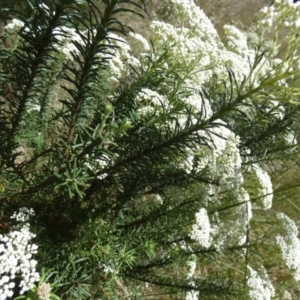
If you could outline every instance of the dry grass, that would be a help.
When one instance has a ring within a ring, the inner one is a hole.
[[[255,14],[263,7],[270,4],[273,0],[248,0],[244,1],[238,0],[212,0],[208,1],[204,0],[196,0],[195,2],[201,7],[206,14],[212,21],[219,33],[222,34],[222,28],[224,24],[230,24],[235,25],[241,29],[246,30],[251,26],[252,21]]]

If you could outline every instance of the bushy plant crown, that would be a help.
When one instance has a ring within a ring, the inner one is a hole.
[[[146,17],[145,1],[125,0],[39,0],[16,1],[6,1],[0,9],[2,40],[0,47],[0,134],[2,143],[0,149],[0,193],[1,213],[0,256],[1,264],[0,299],[110,299],[231,299],[270,299],[285,295],[296,295],[292,287],[300,278],[300,243],[296,224],[289,216],[272,208],[275,193],[271,177],[290,162],[298,163],[299,97],[299,28],[300,6],[289,0],[277,0],[257,14],[252,32],[248,34],[231,25],[224,25],[225,39],[220,38],[211,21],[192,0],[168,0],[174,14],[173,23],[153,19],[150,25],[151,41],[133,31],[123,20],[125,16]],[[289,277],[285,286],[276,279],[279,270]],[[19,245],[13,242],[22,234]]]

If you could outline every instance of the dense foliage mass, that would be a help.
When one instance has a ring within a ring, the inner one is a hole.
[[[24,1],[8,1],[0,8],[2,40],[0,47],[0,134],[1,138],[0,157],[0,226],[0,299],[254,299],[292,299],[298,295],[294,284],[300,280],[300,242],[296,223],[286,214],[272,208],[274,193],[271,175],[280,173],[282,168],[298,162],[298,136],[300,113],[297,105],[300,93],[299,67],[299,48],[300,6],[289,0],[276,0],[272,6],[264,8],[256,17],[253,31],[248,34],[231,25],[224,26],[226,40],[221,40],[212,23],[200,8],[188,0],[169,0],[172,24],[156,19],[150,23],[151,42],[124,24],[124,15],[131,14],[137,18],[146,16],[145,3],[132,0],[28,0]]]

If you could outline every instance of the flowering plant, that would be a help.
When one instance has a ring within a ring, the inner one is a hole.
[[[288,165],[297,160],[299,120],[299,80],[298,25],[299,7],[286,0],[275,1],[274,6],[262,10],[256,17],[256,41],[249,42],[246,34],[230,24],[225,26],[225,40],[220,38],[211,21],[192,0],[167,0],[174,8],[174,22],[152,21],[150,25],[151,43],[139,34],[130,33],[120,14],[144,15],[144,2],[113,0],[98,2],[93,0],[39,1],[31,0],[23,3],[9,1],[0,9],[1,17],[7,22],[0,53],[0,81],[1,101],[0,132],[3,142],[0,152],[0,194],[3,228],[0,238],[0,254],[5,268],[0,283],[4,299],[16,296],[43,299],[142,299],[159,294],[169,297],[176,292],[181,299],[227,299],[270,299],[282,294],[275,268],[263,254],[276,250],[284,272],[292,274],[290,286],[299,279],[299,258],[293,256],[299,249],[298,231],[294,222],[282,212],[277,212],[273,205],[276,194],[272,179],[277,164]],[[28,224],[17,232],[11,224],[14,218],[19,222],[28,222],[36,235],[31,234]],[[29,220],[13,211],[29,212],[33,209],[35,216]],[[39,277],[51,270],[52,276],[35,285]],[[280,34],[283,30],[291,38],[286,46]],[[275,36],[270,43],[265,39],[270,32]],[[280,224],[273,232],[268,224]],[[140,51],[132,51],[138,42]],[[13,281],[16,273],[22,281]]]

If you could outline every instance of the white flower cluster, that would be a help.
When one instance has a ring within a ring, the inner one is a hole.
[[[217,136],[213,134],[209,135],[204,132],[200,131],[206,139],[210,141],[208,146],[200,145],[195,152],[188,148],[186,148],[186,159],[178,165],[183,169],[189,174],[194,168],[194,157],[197,156],[198,158],[198,162],[195,171],[199,172],[203,169],[210,163],[214,160],[213,152],[211,148],[215,149],[215,150],[220,148],[214,143],[219,139],[213,140]],[[199,120],[204,121],[212,117],[213,113],[212,109],[208,100],[204,97],[203,97],[198,93],[194,93],[180,100],[191,109],[195,115],[191,117],[191,123],[196,125]],[[177,120],[180,125],[184,127],[187,121],[187,114],[177,114]],[[170,128],[175,128],[175,121],[169,122]],[[220,130],[218,126],[212,128],[212,132]],[[224,145],[226,144],[226,140],[221,138]]]
[[[129,44],[122,38],[110,32],[109,37],[109,45],[118,47],[114,49],[110,49],[110,54],[106,57],[110,58],[108,61],[108,65],[112,80],[116,81],[124,75],[128,75],[128,64],[134,67],[139,67],[139,60],[130,54],[131,48]]]
[[[269,106],[266,108],[266,112],[270,115],[271,115],[279,120],[282,120],[285,114],[285,110],[283,106],[279,104],[281,103],[280,102],[275,100],[269,100],[267,104]]]
[[[240,187],[239,188],[235,187],[230,194],[230,198],[234,199],[235,204],[241,203],[221,213],[215,212],[211,217],[211,236],[213,241],[212,243],[215,249],[220,252],[230,245],[244,245],[247,241],[247,236],[249,228],[249,223],[252,217],[252,206],[250,200],[250,196],[244,188]],[[223,190],[222,189],[215,189],[214,191],[213,204],[216,203],[215,199],[217,198],[219,202],[222,202],[222,194]],[[225,182],[224,184],[226,189]]]
[[[57,47],[68,59],[72,60],[74,59],[71,53],[79,54],[80,53],[76,46],[75,46],[73,42],[77,42],[83,46],[85,44],[84,43],[81,37],[76,31],[74,28],[69,28],[64,26],[64,27],[59,28],[55,29],[54,34],[56,34],[56,38],[60,43],[59,47],[57,44]]]
[[[198,213],[195,214],[196,219],[196,223],[192,225],[192,230],[190,234],[190,237],[194,240],[196,240],[199,244],[200,245],[206,248],[210,247],[211,243],[210,234],[211,229],[210,222],[207,212],[205,208],[201,208]]]
[[[223,29],[226,36],[226,45],[227,49],[243,57],[247,57],[249,54],[248,44],[246,35],[237,28],[235,26],[229,25],[224,25]],[[254,56],[254,52],[252,49],[251,54],[252,52]]]
[[[275,0],[273,5],[268,7],[267,6],[262,9],[261,10],[258,15],[258,24],[266,28],[271,28],[279,20],[285,27],[292,28],[300,28],[300,22],[299,18],[300,14],[300,3],[292,0]]]
[[[49,283],[43,282],[42,284],[38,286],[37,291],[37,295],[39,300],[50,300],[51,285]]]
[[[226,182],[228,186],[230,185],[233,187],[238,187],[242,184],[244,180],[242,174],[242,161],[239,150],[238,146],[240,142],[239,136],[237,136],[231,131],[227,137],[225,148],[222,152],[216,159],[216,164],[217,168],[215,170],[215,177],[217,177],[222,184]]]
[[[276,244],[280,247],[283,259],[285,262],[288,268],[294,270],[294,277],[296,281],[300,281],[300,241],[298,237],[298,230],[297,226],[293,220],[283,213],[278,213],[277,218],[282,221],[284,230],[285,229],[286,233],[284,236],[279,234],[276,238]]]
[[[243,178],[241,170],[242,162],[238,145],[239,147],[240,139],[229,129],[228,129],[225,122],[221,120],[215,120],[215,125],[210,129],[209,133],[203,131],[202,135],[206,138],[207,146],[201,145],[195,153],[198,161],[197,168],[197,172],[199,172],[206,167],[211,176],[215,179],[218,179],[222,183],[230,184],[233,186],[239,186],[243,182]]]
[[[170,46],[168,50],[170,54],[169,67],[178,65],[178,61],[180,61],[180,65],[189,70],[189,76],[185,76],[185,85],[192,88],[196,82],[199,86],[208,81],[214,73],[220,79],[229,77],[225,66],[230,67],[233,72],[238,83],[248,76],[255,60],[255,49],[247,43],[247,35],[232,25],[225,25],[226,40],[223,45],[213,25],[202,10],[193,1],[169,0],[170,5],[177,15],[174,19],[177,21],[174,25],[159,21],[153,21],[150,27],[152,31],[155,46],[163,52],[167,44]],[[297,28],[300,24],[300,9],[293,4],[288,0],[275,1],[274,6],[264,7],[258,17],[258,28],[261,29],[266,27],[270,28],[276,19],[280,24],[284,23],[284,18],[288,18],[290,24],[286,24],[291,28]],[[267,54],[255,65],[255,69],[251,75],[251,79],[245,84],[254,87],[260,85],[261,79],[271,75],[279,69],[281,73],[285,70],[280,70],[283,64],[274,69],[272,62],[277,52],[277,48],[271,42],[271,49],[264,49],[272,52],[271,57]],[[285,80],[278,81],[278,84],[285,85]],[[295,36],[296,31],[292,33]]]
[[[189,279],[191,279],[193,276],[195,272],[196,268],[197,265],[195,260],[191,260],[187,262],[188,268],[189,266],[189,271],[187,277]]]
[[[15,285],[14,279],[18,276],[22,279],[19,286],[20,290],[20,295],[32,288],[34,282],[39,281],[39,275],[36,271],[36,267],[37,261],[31,258],[33,255],[37,253],[37,245],[33,244],[30,241],[36,236],[30,232],[29,224],[24,222],[28,221],[29,215],[33,215],[33,211],[26,208],[22,208],[19,213],[14,213],[12,218],[22,223],[22,225],[5,235],[0,234],[0,258],[1,264],[0,277],[0,300],[4,300],[13,296],[13,289]]]
[[[272,183],[270,177],[267,172],[262,169],[258,164],[253,164],[249,169],[249,173],[246,181],[249,189],[252,193],[252,197],[254,198],[253,207],[255,209],[260,209],[267,210],[272,207],[273,195],[273,188]]]
[[[103,263],[101,266],[102,267],[102,271],[106,274],[116,274],[118,273],[118,269],[116,267],[108,265]]]
[[[166,97],[162,95],[161,95],[157,92],[147,88],[143,88],[138,94],[135,98],[135,100],[140,107],[137,111],[138,112],[140,116],[146,116],[157,111],[162,111],[164,106],[165,109],[169,107],[170,107],[170,105]]]
[[[238,198],[240,203],[245,203],[242,207],[245,209],[246,213],[245,215],[246,219],[245,223],[248,224],[252,218],[253,215],[252,210],[252,204],[250,200],[250,197],[248,193],[244,188],[240,188],[239,190],[239,194]]]
[[[182,169],[188,174],[190,174],[194,168],[194,152],[188,148],[185,149],[186,155],[186,156],[183,161],[178,164],[178,167]]]
[[[163,50],[166,44],[170,44],[169,50],[175,65],[179,60],[181,65],[192,71],[190,75],[185,81],[185,84],[191,88],[196,83],[200,85],[207,82],[214,73],[220,78],[227,78],[228,75],[225,66],[230,67],[234,73],[237,81],[241,82],[245,76],[249,75],[250,67],[249,61],[253,63],[255,56],[255,50],[248,47],[246,35],[233,26],[225,26],[225,31],[227,35],[227,40],[225,44],[222,43],[215,28],[212,23],[201,9],[192,1],[169,0],[177,13],[177,17],[179,24],[174,26],[160,21],[153,21],[150,27],[153,33],[153,39],[158,46]],[[257,68],[259,74],[264,74],[269,70],[265,65],[263,60]]]
[[[259,12],[258,17],[258,24],[264,27],[272,27],[273,24],[275,19],[277,18],[278,14],[275,10],[274,6],[266,6]]]
[[[9,218],[14,219],[16,219],[17,222],[25,222],[29,220],[30,216],[33,216],[34,214],[34,213],[33,209],[29,209],[25,207],[24,208],[20,208],[18,212],[14,212],[13,215]]]
[[[12,19],[12,21],[4,27],[6,28],[4,29],[11,30],[18,30],[24,26],[24,22],[21,21],[16,19]]]
[[[156,194],[155,196],[155,200],[158,204],[162,205],[163,204],[163,200],[159,194]]]
[[[286,135],[285,133],[284,139],[287,145],[296,145],[298,144],[296,135],[294,131],[290,130],[289,133],[288,131]]]
[[[149,52],[150,46],[148,42],[141,34],[129,32],[129,40],[125,40],[125,39],[115,34],[110,33],[108,37],[109,41],[108,43],[110,46],[114,46],[117,48],[109,49],[110,53],[106,53],[106,58],[109,58],[108,64],[110,75],[111,80],[116,81],[120,78],[125,75],[125,76],[129,74],[129,70],[128,65],[138,68],[140,66],[140,62],[138,58],[137,58],[132,54],[132,50],[130,44],[133,44],[134,47],[137,42],[140,46],[139,55],[142,56]]]
[[[187,275],[187,279],[190,279],[190,284],[194,286],[195,284],[191,277],[193,277],[196,270],[197,264],[195,260],[191,260],[187,262],[188,268],[189,266],[189,271]],[[186,294],[186,300],[195,300],[199,299],[199,291],[188,291]],[[193,258],[196,258],[194,255]]]
[[[292,294],[286,290],[283,295],[283,300],[292,300]]]
[[[165,97],[164,97],[155,91],[152,90],[147,88],[143,88],[136,97],[135,100],[138,102],[143,102],[145,101],[150,103],[155,106],[161,106],[161,105],[166,103],[166,101]]]
[[[253,215],[252,210],[252,206],[248,192],[243,188],[240,188],[237,192],[237,197],[236,195],[237,202],[241,203],[245,203],[240,205],[235,208],[236,212],[236,221],[235,225],[231,226],[230,231],[231,237],[235,237],[236,243],[236,244],[240,245],[244,245],[247,241],[247,236],[249,228],[249,224],[251,219]]]
[[[181,100],[192,108],[193,108],[194,113],[200,113],[201,115],[201,120],[205,121],[206,120],[207,120],[213,116],[213,112],[209,102],[205,97],[200,97],[202,96],[198,93],[194,93],[183,99]]]
[[[29,113],[33,111],[39,112],[41,110],[41,106],[40,105],[28,103],[27,106],[27,110],[25,110]]]
[[[188,268],[189,266],[189,271],[187,275],[187,279],[189,279],[192,286],[195,286],[195,284],[192,278],[194,275],[196,268],[197,264],[195,260],[191,260],[187,262]],[[198,300],[200,295],[199,291],[194,291],[188,291],[186,294],[186,300]],[[192,257],[195,258],[195,256]]]
[[[200,295],[199,291],[190,291],[186,293],[186,300],[198,300]]]
[[[218,121],[215,121],[211,130],[211,134],[209,135],[211,138],[210,144],[209,146],[213,149],[214,155],[217,157],[222,154],[226,147],[227,142],[227,138],[231,135],[232,132],[225,126],[227,125],[224,121],[220,120],[216,120]]]
[[[142,50],[141,54],[143,55],[145,50],[146,53],[147,52],[151,51],[150,50],[150,46],[146,38],[145,38],[141,35],[137,33],[130,32],[129,34],[129,38],[130,37],[141,45]]]
[[[175,8],[182,23],[186,23],[186,27],[181,25],[177,27],[160,21],[153,21],[150,27],[153,33],[155,43],[157,43],[162,50],[166,44],[169,44],[170,58],[176,65],[180,60],[180,64],[190,69],[195,68],[193,77],[186,81],[189,82],[191,87],[195,81],[200,84],[205,82],[212,74],[211,70],[213,65],[217,65],[219,61],[219,51],[221,43],[218,35],[213,25],[202,10],[192,1],[186,1],[170,0],[170,4]]]
[[[250,299],[255,300],[270,300],[275,294],[275,290],[272,284],[264,267],[262,266],[260,267],[259,272],[256,271],[249,266],[248,265],[249,276],[248,274],[247,283],[248,287],[250,288],[249,293]]]
[[[109,165],[112,161],[112,159],[106,155],[104,153],[99,159],[95,159],[91,161],[85,163],[85,167],[86,165],[92,172],[96,173],[109,166]],[[109,175],[106,173],[104,173],[96,177],[101,180],[107,177]],[[86,158],[89,159],[89,157],[87,154]]]
[[[269,209],[272,205],[273,193],[272,185],[269,175],[257,165],[251,168],[251,178],[253,187],[250,192],[247,185],[243,186],[245,180],[242,168],[242,160],[239,148],[240,140],[229,128],[228,124],[221,120],[215,120],[209,130],[197,132],[206,140],[207,145],[199,145],[197,150],[192,150],[186,146],[186,156],[183,162],[179,162],[179,167],[184,169],[186,173],[205,171],[208,176],[220,183],[220,187],[215,187],[213,192],[208,194],[216,195],[207,197],[207,203],[212,203],[216,206],[221,205],[223,195],[232,190],[233,203],[241,203],[241,205],[230,208],[230,213],[218,215],[209,220],[205,209],[201,209],[196,215],[196,222],[193,226],[190,236],[204,247],[209,247],[212,243],[217,249],[221,250],[229,244],[242,245],[247,241],[247,236],[252,213],[251,197],[262,199],[254,203],[253,208]],[[153,34],[154,45],[163,52],[169,44],[170,57],[169,64],[166,68],[177,67],[179,60],[181,68],[178,72],[189,70],[182,88],[185,92],[193,89],[195,84],[200,85],[210,80],[212,74],[216,74],[220,78],[227,78],[225,66],[231,67],[239,83],[248,75],[255,58],[255,51],[247,45],[247,35],[233,26],[225,26],[227,41],[223,45],[214,27],[201,9],[195,5],[194,1],[186,0],[169,0],[178,16],[175,25],[153,20],[151,27]],[[214,114],[209,101],[196,92],[180,99],[194,114],[191,121],[192,125],[207,120]],[[256,69],[252,72],[250,84],[255,86],[259,84],[262,77],[268,74],[274,66],[268,62],[268,58],[264,58],[256,65]],[[151,101],[145,102],[145,93],[139,94],[136,100],[143,101],[146,105],[139,114],[146,114],[155,110],[158,102],[166,104],[162,100],[154,102],[150,96]],[[273,115],[281,119],[285,111],[276,108],[277,102],[270,102]],[[178,125],[185,126],[187,116],[178,114],[177,119]],[[251,107],[245,113],[252,114]],[[160,99],[160,95],[156,95],[156,99]]]
[[[252,37],[256,41],[249,41],[249,34],[247,35],[234,26],[230,25],[224,25],[224,31],[226,36],[225,45],[224,43],[225,49],[221,52],[222,58],[222,63],[230,67],[234,74],[237,82],[241,82],[245,78],[249,76],[251,68],[254,64],[256,53],[253,45],[251,46],[252,43],[256,44],[260,42],[259,41],[253,32]],[[273,71],[272,65],[272,61],[264,57],[258,62],[256,62],[256,66],[254,70],[252,70],[251,79],[247,84],[255,86],[259,85],[261,79],[275,71]]]
[[[252,217],[252,207],[249,194],[242,186],[244,180],[242,170],[242,160],[238,146],[241,140],[231,130],[227,128],[226,123],[220,120],[216,120],[215,125],[211,128],[209,133],[201,132],[207,139],[208,146],[200,145],[198,149],[195,153],[188,149],[186,150],[187,156],[185,162],[178,166],[183,167],[188,174],[193,170],[199,172],[205,168],[210,177],[220,182],[220,186],[214,186],[210,185],[207,187],[206,206],[211,204],[215,207],[222,204],[222,194],[226,191],[231,191],[231,196],[235,203],[242,203],[239,205],[231,208],[226,215],[220,215],[214,214],[212,221],[204,217],[205,209],[201,210],[196,216],[197,221],[193,228],[192,237],[205,247],[209,247],[211,242],[217,250],[220,251],[230,244],[235,244],[242,245],[246,242],[249,223]],[[203,235],[204,232],[211,233],[206,235],[206,241]],[[201,221],[204,222],[201,226],[196,225]],[[207,228],[206,232],[201,228]],[[195,158],[197,162],[195,168]]]
[[[221,120],[217,120],[215,125],[211,130],[211,140],[210,147],[214,149],[214,155],[218,156],[222,154],[226,147],[227,143],[227,139],[232,133],[226,126],[225,122]]]

